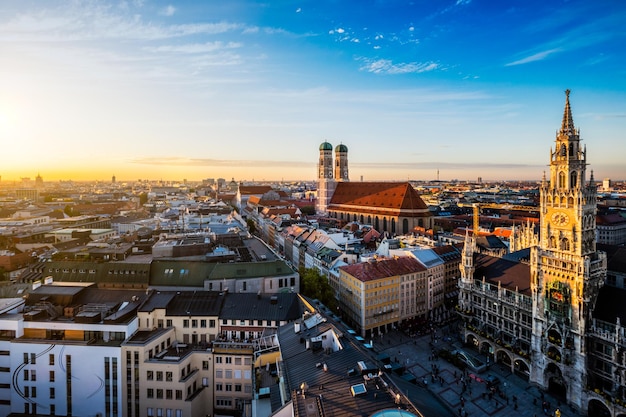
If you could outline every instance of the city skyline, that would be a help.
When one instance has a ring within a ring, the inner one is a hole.
[[[314,180],[319,143],[347,144],[351,180],[450,180],[538,180],[546,169],[547,147],[552,145],[561,121],[565,89],[570,89],[574,122],[590,150],[587,159],[596,178],[626,179],[624,128],[626,124],[626,56],[622,23],[626,14],[626,4],[610,1],[519,1],[489,4],[474,0],[390,2],[197,2],[134,1],[110,2],[83,1],[13,2],[4,4],[0,14],[0,49],[4,58],[0,71],[0,175],[3,182],[39,174],[46,180],[102,180],[171,179],[234,178],[238,180]]]

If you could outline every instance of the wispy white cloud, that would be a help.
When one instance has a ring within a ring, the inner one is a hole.
[[[215,42],[175,45],[166,45],[154,47],[146,47],[145,50],[156,53],[182,53],[193,54],[211,52],[220,50],[241,48],[243,44],[238,42],[227,42],[215,41]]]
[[[524,58],[510,62],[505,66],[513,66],[543,60],[557,53],[569,52],[604,44],[608,42],[613,42],[617,39],[624,38],[623,19],[620,13],[609,13],[605,16],[581,21],[580,17],[590,13],[589,7],[596,8],[585,2],[579,2],[552,14],[542,19],[532,20],[524,30],[533,36],[539,33],[544,33],[548,34],[547,40],[529,51],[523,52],[518,55],[529,55]],[[591,59],[586,62],[587,66],[597,63]],[[596,56],[598,62],[602,62],[602,54]],[[552,38],[553,32],[559,35]]]
[[[247,26],[249,27],[245,27],[242,32],[244,34],[256,34],[260,32],[260,28],[257,26]]]
[[[337,29],[332,29],[328,31],[328,34],[331,35],[342,35],[346,33],[346,30],[343,28],[335,28]]]
[[[173,6],[171,5],[169,5],[167,6],[159,12],[160,15],[167,16],[169,17],[174,15],[177,9]]]
[[[139,40],[155,40],[203,34],[208,35],[221,34],[232,31],[244,30],[246,25],[239,23],[224,22],[169,25],[161,25],[144,20],[139,10],[132,10],[128,11],[98,3],[82,3],[78,2],[69,8],[26,11],[14,17],[10,20],[0,25],[0,40],[7,41],[20,41],[61,42],[91,40],[112,40],[116,39]]]
[[[561,47],[553,49],[542,51],[531,55],[518,60],[505,64],[505,66],[512,66],[521,65],[534,62],[543,60],[554,54],[562,51]]]
[[[441,65],[434,62],[427,62],[421,63],[417,62],[405,63],[395,63],[391,60],[387,59],[369,60],[365,59],[365,64],[359,70],[379,74],[397,74],[418,73],[422,73],[441,69]]]

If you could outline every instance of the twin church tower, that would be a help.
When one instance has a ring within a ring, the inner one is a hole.
[[[335,160],[333,164],[333,146],[327,142],[323,142],[319,148],[320,154],[318,168],[318,187],[317,210],[320,213],[326,213],[330,202],[336,189],[337,182],[349,182],[348,159],[348,149],[346,145],[341,144],[335,147]]]

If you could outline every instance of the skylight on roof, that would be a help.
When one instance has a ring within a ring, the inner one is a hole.
[[[358,395],[362,395],[367,393],[367,390],[364,384],[363,383],[359,383],[361,384],[358,384],[351,386],[350,390],[353,397]]]

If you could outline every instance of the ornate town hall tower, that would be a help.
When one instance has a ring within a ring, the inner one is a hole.
[[[555,149],[550,151],[550,176],[546,180],[545,173],[540,188],[540,200],[541,212],[539,245],[531,248],[531,282],[532,304],[531,367],[530,380],[543,388],[564,396],[571,405],[583,410],[586,406],[582,394],[586,385],[587,373],[587,359],[586,333],[591,323],[591,316],[599,290],[606,276],[606,255],[602,252],[596,252],[596,187],[593,180],[593,171],[588,182],[586,178],[586,148],[581,146],[579,132],[574,126],[569,99],[570,90],[567,90],[562,124],[556,136]]]

